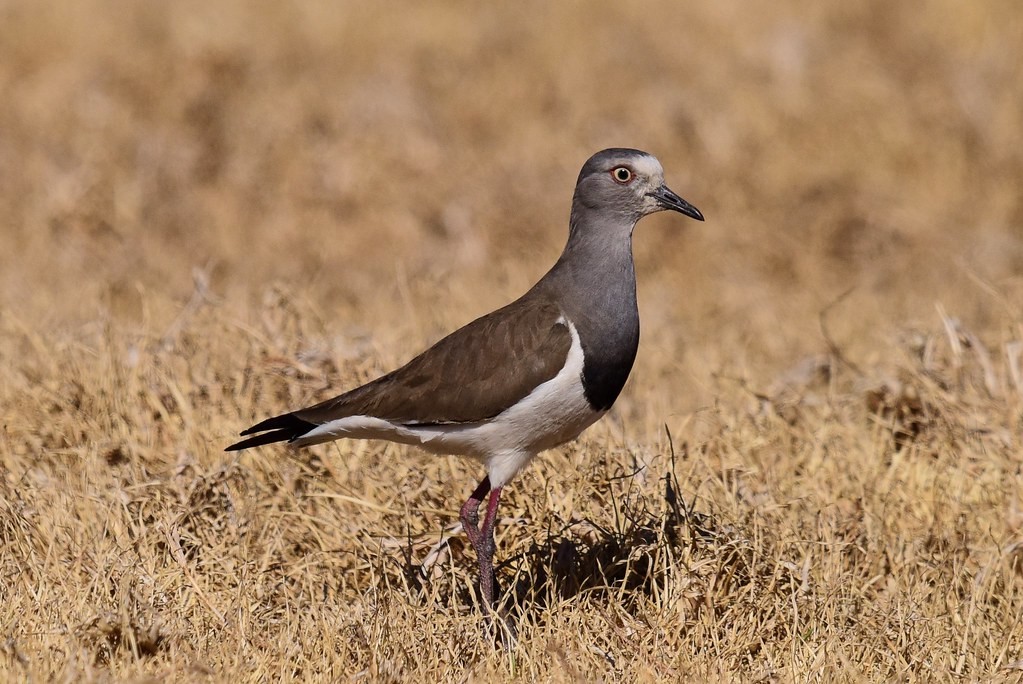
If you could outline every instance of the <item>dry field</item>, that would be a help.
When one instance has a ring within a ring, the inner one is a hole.
[[[1023,671],[1023,12],[1018,0],[918,3],[817,1],[748,2],[300,3],[3,0],[0,16],[0,681],[1020,681]],[[521,294],[561,252],[574,177],[589,154],[606,146],[636,146],[660,156],[670,185],[707,214],[704,225],[663,214],[643,221],[634,235],[644,332],[636,368],[614,412],[572,445],[544,454],[507,489],[497,541],[505,610],[519,637],[508,651],[481,637],[472,552],[457,531],[457,509],[482,474],[476,465],[388,444],[343,442],[294,453],[279,447],[224,454],[238,430],[269,413],[302,405],[385,371],[455,327]]]

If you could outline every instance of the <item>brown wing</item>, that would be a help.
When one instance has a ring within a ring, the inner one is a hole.
[[[366,415],[406,424],[472,423],[493,417],[526,396],[538,385],[554,377],[564,365],[572,340],[568,327],[559,321],[562,312],[553,302],[531,298],[520,300],[470,323],[444,338],[405,365],[382,377],[347,393],[291,414],[302,421],[319,424],[353,415]]]

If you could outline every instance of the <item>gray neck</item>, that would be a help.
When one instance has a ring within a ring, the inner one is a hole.
[[[557,301],[578,332],[585,356],[584,385],[590,404],[598,410],[608,410],[621,390],[634,361],[639,339],[639,320],[636,296],[636,282],[631,239],[635,221],[632,217],[610,215],[606,212],[597,212],[576,204],[573,209],[568,242],[559,260],[538,285]]]
[[[575,320],[578,314],[585,321],[604,319],[610,322],[623,316],[636,315],[636,283],[631,240],[634,222],[608,221],[606,216],[579,216],[579,212],[573,212],[568,242],[559,260],[545,278],[557,287],[558,297],[564,310]]]

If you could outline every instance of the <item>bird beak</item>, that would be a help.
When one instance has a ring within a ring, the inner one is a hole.
[[[676,211],[699,221],[704,221],[704,217],[698,209],[666,187],[664,184],[647,195],[655,199],[661,208]]]

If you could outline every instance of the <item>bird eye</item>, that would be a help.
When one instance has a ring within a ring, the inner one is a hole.
[[[612,169],[611,174],[615,181],[620,184],[627,184],[633,179],[633,172],[627,167],[621,166]]]

